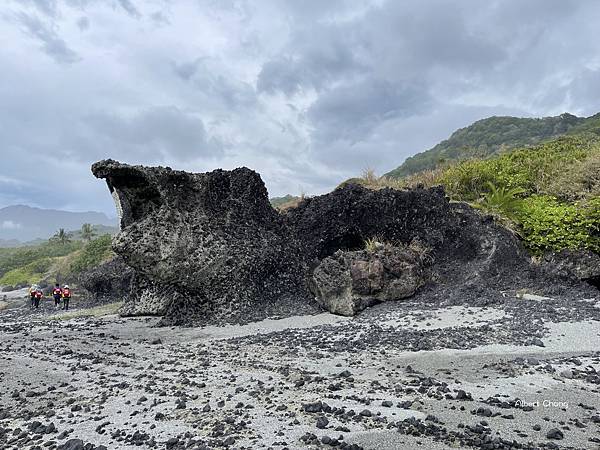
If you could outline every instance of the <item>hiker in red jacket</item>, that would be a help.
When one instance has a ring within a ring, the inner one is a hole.
[[[35,308],[39,308],[40,302],[42,300],[43,296],[43,290],[42,292],[41,288],[38,288],[35,293],[34,304],[35,304]]]
[[[64,310],[68,310],[69,308],[69,302],[72,294],[70,289],[68,285],[65,285],[63,289],[62,290],[62,295],[63,303],[64,305],[62,309]]]
[[[57,282],[52,292],[53,297],[55,302],[55,308],[58,308],[60,304],[60,302],[62,295],[62,291],[59,284]]]

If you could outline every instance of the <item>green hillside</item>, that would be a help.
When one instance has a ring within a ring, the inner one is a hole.
[[[425,170],[429,170],[455,161],[476,158],[485,158],[511,149],[531,146],[554,139],[565,134],[600,133],[600,113],[587,118],[582,118],[566,113],[556,117],[536,118],[492,117],[480,120],[467,127],[457,130],[448,138],[427,151],[420,153],[406,159],[402,165],[385,175],[393,178],[402,178]]]
[[[589,249],[600,254],[600,136],[595,133],[596,128],[588,127],[587,132],[566,135],[531,147],[515,149],[484,158],[474,158],[447,164],[432,170],[426,170],[403,178],[375,177],[372,173],[349,181],[374,189],[390,188],[401,189],[417,186],[429,186],[442,185],[452,200],[466,202],[493,215],[496,219],[519,235],[534,254],[565,249]]]
[[[305,197],[303,193],[299,196],[294,196],[287,194],[286,196],[280,197],[274,197],[269,200],[273,208],[280,212],[284,212],[291,208],[295,208]]]
[[[289,194],[286,195],[281,197],[273,197],[269,199],[271,204],[274,208],[278,208],[283,205],[292,201],[296,201],[299,197],[297,196],[293,196]]]
[[[0,286],[8,286],[27,285],[44,281],[51,283],[57,282],[72,282],[79,274],[87,269],[94,267],[114,256],[111,247],[111,234],[106,234],[97,237],[86,243],[80,240],[62,243],[55,241],[47,241],[41,245],[4,249],[0,249]]]

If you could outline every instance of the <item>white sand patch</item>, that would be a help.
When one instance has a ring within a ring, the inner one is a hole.
[[[296,316],[280,319],[269,319],[244,325],[209,326],[202,328],[202,332],[206,334],[206,338],[213,339],[223,339],[253,335],[264,334],[291,329],[301,329],[310,328],[323,325],[340,325],[352,319],[353,318],[336,315],[329,313],[323,313],[316,315]]]
[[[550,331],[550,335],[546,338],[542,339],[545,344],[544,352],[573,352],[596,351],[600,348],[600,321],[595,321],[590,320],[576,323],[570,322],[548,323],[546,325]]]
[[[516,296],[516,298],[517,298],[525,300],[538,301],[543,301],[552,300],[552,298],[538,295],[534,294],[525,293],[521,294],[519,292]]]
[[[23,289],[14,290],[6,292],[0,293],[0,300],[4,300],[5,296],[7,301],[16,300],[23,300],[27,298],[28,298],[29,294],[28,288],[21,288]]]
[[[404,328],[416,328],[424,330],[430,330],[457,327],[479,327],[488,323],[506,318],[509,315],[502,309],[487,307],[475,307],[454,306],[436,310],[430,310],[414,311],[406,315],[394,317],[395,313],[391,313],[388,320],[384,320],[379,324],[383,327]]]

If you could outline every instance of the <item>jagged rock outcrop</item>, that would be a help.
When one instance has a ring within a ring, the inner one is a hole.
[[[219,170],[203,174],[194,174],[163,168],[149,168],[125,165],[112,161],[104,161],[93,165],[94,175],[105,179],[121,213],[121,232],[113,242],[114,249],[135,271],[139,288],[134,291],[123,313],[130,314],[149,313],[165,315],[169,323],[183,323],[215,314],[241,320],[257,309],[269,308],[273,311],[290,303],[306,303],[308,295],[304,283],[301,256],[296,244],[281,217],[270,205],[266,189],[259,175],[250,169],[242,168],[231,171]],[[159,310],[147,311],[150,304],[156,304]]]
[[[600,255],[589,250],[570,250],[566,249],[558,252],[545,254],[542,259],[543,269],[546,273],[552,277],[564,280],[578,280],[585,281],[595,286],[600,288]]]
[[[373,191],[357,185],[345,185],[328,194],[303,200],[298,207],[280,215],[271,207],[264,184],[257,173],[247,168],[195,174],[159,167],[130,166],[106,159],[93,165],[92,170],[97,177],[105,179],[116,202],[121,222],[121,231],[113,242],[114,250],[135,273],[134,287],[123,310],[123,314],[156,314],[164,316],[163,324],[195,323],[206,320],[249,321],[269,315],[288,315],[320,311],[308,286],[315,269],[339,250],[350,251],[362,250],[366,239],[377,237],[384,242],[404,244],[417,240],[430,249],[435,262],[432,271],[436,283],[459,284],[467,289],[503,285],[519,286],[519,280],[530,275],[528,257],[512,234],[468,206],[449,202],[442,188],[399,190],[385,189]]]
[[[431,250],[431,256],[435,258],[434,276],[439,282],[464,285],[468,289],[477,286],[500,285],[516,282],[532,275],[527,253],[512,233],[495,223],[492,217],[484,215],[464,203],[453,203],[448,200],[442,187],[435,187],[427,189],[396,190],[392,189],[370,190],[359,185],[346,185],[328,194],[308,199],[284,215],[286,222],[300,243],[302,252],[311,261],[313,267],[321,260],[339,250],[356,250],[364,248],[365,240],[376,237],[383,242],[409,243],[416,240]]]
[[[123,262],[122,258],[116,257],[90,270],[86,271],[79,276],[78,284],[90,293],[93,301],[97,302],[108,301],[120,301],[128,298],[132,287],[132,283],[135,277],[134,270]]]
[[[352,316],[369,306],[381,302],[406,298],[411,296],[426,282],[425,267],[427,249],[421,246],[394,246],[375,242],[377,248],[370,250],[348,251],[339,250],[331,256],[325,258],[314,271],[310,280],[310,288],[320,305],[332,313],[347,316]]]

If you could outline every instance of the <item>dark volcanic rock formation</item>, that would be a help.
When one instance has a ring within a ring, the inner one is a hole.
[[[439,283],[459,286],[468,291],[483,290],[487,287],[512,286],[533,276],[528,256],[516,237],[506,229],[496,224],[491,216],[484,215],[463,203],[450,203],[441,186],[428,189],[397,190],[385,189],[374,191],[358,185],[347,185],[328,194],[308,199],[285,215],[286,222],[300,243],[303,252],[314,268],[320,260],[335,253],[338,249],[355,250],[364,248],[364,240],[375,237],[387,243],[409,243],[417,240],[431,250],[431,256],[435,261],[432,277]]]
[[[117,205],[121,220],[121,233],[114,239],[113,248],[136,273],[131,294],[123,312],[127,314],[158,314],[164,316],[163,323],[192,323],[220,318],[230,321],[248,321],[268,315],[286,315],[311,312],[320,310],[307,285],[316,267],[339,250],[362,250],[366,239],[376,237],[387,243],[408,244],[416,239],[432,251],[434,283],[460,285],[469,290],[520,285],[518,280],[531,278],[529,259],[513,235],[467,205],[450,203],[441,188],[373,191],[357,185],[347,185],[325,195],[305,200],[296,208],[280,215],[270,206],[265,186],[258,174],[246,168],[229,171],[218,170],[208,173],[194,174],[158,167],[130,166],[106,159],[93,165],[92,171],[97,177],[105,179]]]
[[[280,216],[270,205],[265,185],[257,173],[245,168],[228,171],[219,170],[203,174],[194,174],[163,168],[149,168],[125,165],[112,161],[95,163],[92,170],[97,177],[105,178],[116,201],[121,220],[121,232],[114,241],[113,248],[136,273],[136,287],[124,312],[128,314],[165,314],[168,323],[184,323],[216,314],[242,320],[257,309],[268,309],[274,313],[299,303],[297,309],[301,312],[308,299],[301,256],[296,243]],[[149,311],[148,305],[156,305],[157,310]]]
[[[582,280],[600,288],[600,255],[588,250],[570,250],[566,249],[559,252],[546,254],[543,258],[543,269],[551,277],[567,281]]]
[[[119,301],[128,298],[131,290],[133,280],[135,276],[133,269],[125,264],[121,258],[117,257],[81,274],[78,281],[81,287],[82,287],[92,294],[92,300],[99,302],[106,301]]]

